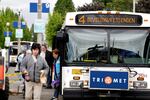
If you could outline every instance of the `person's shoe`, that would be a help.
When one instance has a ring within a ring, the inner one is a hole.
[[[57,100],[57,98],[55,97],[53,97],[49,100]]]
[[[52,86],[47,86],[46,89],[52,89]]]

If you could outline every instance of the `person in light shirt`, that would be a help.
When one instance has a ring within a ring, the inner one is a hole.
[[[21,66],[21,70],[24,75],[25,83],[25,100],[32,100],[32,94],[33,96],[33,100],[40,100],[41,96],[42,88],[43,84],[41,82],[40,77],[44,75],[47,75],[49,68],[48,64],[47,63],[40,55],[41,49],[41,45],[37,43],[33,43],[31,48],[32,54],[26,55],[22,61]]]

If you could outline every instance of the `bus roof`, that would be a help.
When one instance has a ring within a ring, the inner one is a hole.
[[[85,26],[108,27],[150,27],[150,14],[142,13],[125,12],[111,11],[85,11],[81,12],[68,12],[66,16],[65,22],[63,26],[63,27],[70,26]]]

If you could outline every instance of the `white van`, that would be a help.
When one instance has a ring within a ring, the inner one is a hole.
[[[17,62],[17,55],[19,54],[18,51],[18,41],[11,41],[10,44],[10,50],[9,48],[10,51],[9,53],[10,57],[10,61],[9,59],[10,63],[10,66],[16,66]],[[21,41],[21,51],[23,51],[31,48],[31,47],[33,43],[34,42],[28,41]]]

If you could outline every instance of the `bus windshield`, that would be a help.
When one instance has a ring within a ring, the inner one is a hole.
[[[149,30],[145,28],[82,28],[84,27],[79,28],[71,27],[72,28],[68,28],[67,33],[69,38],[69,42],[67,44],[67,49],[66,51],[67,55],[66,59],[68,62],[81,61],[85,61],[101,63],[113,63],[118,64],[116,63],[136,64],[145,64],[150,63],[150,42],[148,38],[149,34]]]

